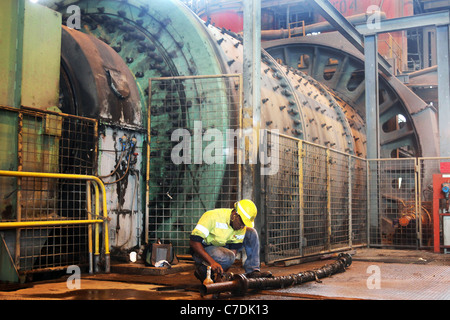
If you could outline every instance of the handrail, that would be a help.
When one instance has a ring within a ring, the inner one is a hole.
[[[95,191],[96,210],[95,219],[79,220],[52,220],[8,222],[0,222],[0,229],[10,228],[17,228],[36,227],[62,225],[83,224],[96,224],[95,235],[95,255],[98,260],[99,254],[99,224],[103,223],[103,228],[105,256],[105,272],[110,273],[110,257],[109,244],[108,223],[106,193],[106,189],[102,181],[98,177],[89,175],[63,174],[34,172],[10,171],[0,170],[0,176],[17,177],[49,178],[54,179],[64,179],[81,180],[93,183]],[[99,186],[102,194],[102,205],[103,217],[99,217]],[[90,206],[88,206],[88,216],[91,217]],[[91,246],[88,251],[91,255],[92,250]]]
[[[302,34],[302,36],[304,36],[306,35],[305,28],[305,22],[304,20],[300,20],[300,21],[293,22],[289,22],[288,25],[288,38],[290,38],[297,35]],[[295,24],[303,24],[301,25],[303,26],[291,28],[293,27],[291,26]],[[300,33],[296,33],[296,31],[301,28],[301,32]]]
[[[51,220],[31,221],[9,222],[0,222],[0,229],[26,228],[35,227],[58,226],[64,225],[85,224],[103,223],[103,219],[97,220]]]

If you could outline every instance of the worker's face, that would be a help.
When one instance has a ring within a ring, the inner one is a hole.
[[[245,225],[242,220],[238,213],[234,210],[233,209],[231,216],[230,224],[234,230],[239,230],[245,227]]]

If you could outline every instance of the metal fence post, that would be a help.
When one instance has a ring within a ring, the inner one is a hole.
[[[299,216],[300,234],[300,256],[303,256],[303,247],[305,244],[303,238],[304,240],[304,207],[303,184],[303,145],[301,140],[299,140],[298,143],[298,171],[299,183],[298,181],[299,187],[298,185],[299,191],[299,210],[300,218]]]
[[[421,221],[422,221],[420,206],[419,207],[421,193],[420,188],[420,174],[419,176],[420,170],[420,161],[417,157],[414,160],[415,173],[414,177],[415,183],[415,190],[414,194],[415,200],[416,224],[417,243],[417,249],[421,246],[422,240],[422,225]]]
[[[327,204],[327,250],[331,250],[331,232],[332,234],[331,226],[332,222],[331,215],[331,164],[330,149],[326,148],[326,182]]]
[[[150,162],[151,152],[150,153],[151,146],[151,115],[152,107],[151,109],[152,103],[152,79],[149,79],[149,99],[147,111],[147,135],[146,152],[147,156],[146,161],[146,177],[145,186],[146,190],[145,195],[145,202],[144,233],[144,243],[147,244],[149,243],[149,213],[150,189],[149,185],[150,177]]]
[[[93,262],[93,254],[92,233],[92,225],[88,225],[88,250],[89,270],[89,274],[93,274],[94,273]],[[91,187],[91,183],[90,181],[86,181],[86,197],[87,203],[86,207],[87,215],[87,219],[90,220],[92,219],[92,210]]]
[[[370,176],[369,172],[370,168],[369,160],[367,158],[366,161],[366,180],[367,186],[366,195],[367,199],[366,206],[366,218],[367,229],[366,231],[367,245],[369,248],[371,243],[370,240],[370,208],[371,204],[370,197]]]
[[[19,111],[18,116],[18,129],[17,152],[17,171],[23,171],[23,113]],[[22,217],[22,208],[21,204],[22,198],[22,178],[18,177],[17,180],[17,186],[16,209],[16,220],[21,223]],[[21,269],[20,268],[20,246],[21,230],[19,227],[16,231],[15,254],[15,262],[17,270]]]
[[[349,247],[352,247],[352,231],[353,233],[352,226],[352,188],[353,190],[352,183],[352,158],[350,154],[348,157],[348,212],[348,218],[349,224],[348,228],[349,236],[348,234]]]

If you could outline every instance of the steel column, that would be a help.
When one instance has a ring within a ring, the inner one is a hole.
[[[450,87],[449,85],[450,81],[449,58],[449,25],[436,26],[437,44],[437,52],[438,74],[438,90],[439,112],[439,124],[440,146],[440,156],[445,157],[450,156],[450,129],[448,125],[448,119],[450,119]]]
[[[244,13],[244,36],[243,59],[243,88],[244,92],[243,111],[243,131],[244,137],[251,137],[248,144],[242,141],[241,148],[245,148],[243,151],[245,163],[243,167],[242,192],[241,197],[251,199],[258,205],[257,195],[255,186],[259,184],[259,179],[257,160],[258,157],[259,133],[261,117],[261,93],[260,89],[261,67],[261,0],[243,1]]]
[[[450,16],[449,11],[438,12],[420,15],[380,21],[380,26],[376,29],[369,29],[363,26],[358,27],[358,31],[365,35],[365,46],[367,51],[368,39],[369,41],[378,34],[422,27],[436,26],[438,75],[438,84],[439,116],[440,146],[440,156],[450,156],[450,131],[447,120],[450,114],[450,90],[449,86],[450,80],[450,69],[449,65],[450,61],[449,48],[449,32]],[[368,57],[366,52],[366,81],[367,81],[367,62]],[[369,146],[369,139],[370,129],[368,126],[368,148]],[[366,115],[368,122],[370,118],[368,114]],[[366,89],[370,86],[366,83]],[[368,95],[366,90],[366,99]],[[374,98],[372,97],[372,104]]]
[[[379,101],[378,88],[379,84],[378,77],[378,52],[377,35],[369,35],[365,37],[365,83],[366,107],[367,155],[367,159],[378,159],[380,155],[379,136]]]
[[[365,87],[366,113],[367,159],[380,159],[380,149],[379,110],[379,95],[378,60],[378,51],[377,34],[373,35],[367,35],[364,40],[365,44]],[[376,200],[374,201],[368,201],[368,225],[372,228],[378,228],[379,224],[378,213],[378,204]],[[378,183],[377,179],[370,179],[368,182],[368,188],[371,192],[368,197],[378,194]]]

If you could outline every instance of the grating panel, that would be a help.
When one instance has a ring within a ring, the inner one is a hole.
[[[266,182],[265,194],[266,228],[267,232],[266,241],[266,260],[271,261],[301,255],[302,245],[300,211],[301,206],[300,191],[301,177],[299,173],[299,162],[298,141],[296,140],[280,137],[279,142],[279,155],[272,154],[273,157],[278,157],[279,168],[277,175],[269,175],[265,176]],[[270,144],[273,136],[269,132],[268,136]]]
[[[279,290],[277,292],[288,294],[290,293],[312,295],[333,298],[348,298],[374,300],[450,300],[450,268],[447,266],[439,266],[389,263],[390,264],[354,261],[347,271],[328,278],[323,278],[321,283],[310,282],[297,286]],[[375,267],[380,277],[376,286],[373,279]]]
[[[279,169],[277,174],[265,176],[265,192],[264,203],[266,215],[267,235],[265,241],[267,262],[289,259],[347,248],[357,245],[362,245],[366,243],[366,184],[367,178],[365,172],[366,163],[364,159],[358,158],[287,136],[272,132],[268,132],[268,137],[272,138],[277,134],[279,146],[279,154],[271,156],[278,157]]]
[[[412,158],[408,159],[385,159],[373,161],[369,159],[369,201],[370,245],[375,246],[391,247],[402,248],[416,248],[418,244],[417,239],[418,227],[416,195],[417,189],[416,176],[415,169],[416,159]]]
[[[329,187],[331,218],[331,232],[330,245],[331,249],[341,248],[349,245],[350,219],[350,193],[350,166],[351,158],[347,155],[330,152],[329,161],[330,167],[330,183]]]
[[[237,146],[239,137],[241,101],[236,101],[236,97],[241,96],[241,77],[237,75],[182,77],[150,79],[151,94],[150,99],[149,139],[150,143],[147,172],[148,190],[148,212],[147,233],[148,241],[153,242],[159,239],[172,242],[179,253],[186,253],[189,247],[189,237],[202,213],[215,208],[231,208],[238,198],[239,164],[237,160]]]
[[[330,217],[330,207],[331,199],[328,194],[330,190],[329,181],[329,164],[327,160],[328,154],[326,149],[315,145],[305,144],[304,149],[303,167],[304,183],[304,236],[306,244],[305,255],[309,255],[329,249],[330,239],[329,235]]]
[[[361,245],[367,243],[367,167],[366,160],[358,158],[351,158],[351,167],[350,171],[351,177],[350,183],[352,192],[351,193],[351,238],[350,238],[352,245]]]
[[[1,111],[16,120],[11,122],[11,143],[19,156],[15,167],[6,167],[2,160],[2,169],[7,170],[31,172],[93,175],[96,171],[97,133],[97,124],[96,120],[29,108],[15,109],[3,107]],[[11,214],[6,210],[2,210],[0,217],[1,222],[28,221],[82,220],[87,218],[87,197],[86,182],[63,179],[33,178],[15,178],[1,177],[0,188],[13,190],[8,193],[7,203],[3,203],[1,208],[11,206]],[[88,226],[69,226],[19,229],[19,240],[16,244],[15,257],[18,268],[22,271],[38,270],[83,263],[87,262]]]

